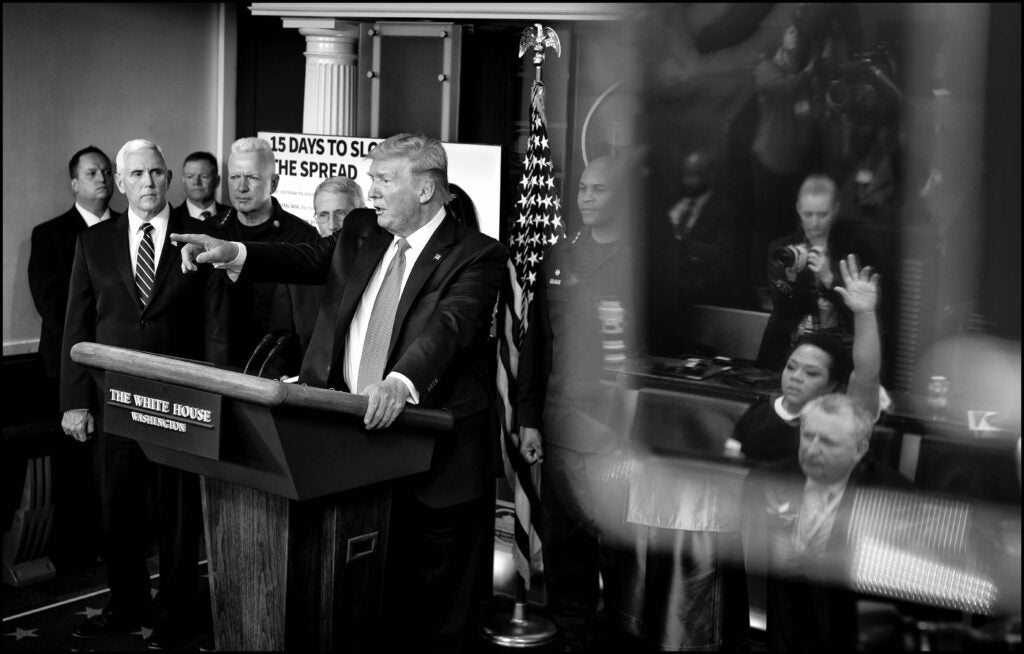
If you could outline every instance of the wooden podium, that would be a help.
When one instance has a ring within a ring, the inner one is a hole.
[[[136,440],[151,461],[200,474],[216,646],[219,651],[260,650],[370,651],[376,649],[381,626],[381,588],[386,558],[392,482],[429,470],[436,433],[452,428],[449,412],[407,407],[389,430],[368,433],[362,425],[366,397],[246,376],[190,361],[82,342],[72,348],[72,360],[94,370],[104,394],[104,430]]]

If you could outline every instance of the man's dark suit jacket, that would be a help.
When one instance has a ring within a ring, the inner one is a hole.
[[[33,229],[31,237],[31,250],[28,268],[30,288],[34,303],[42,319],[42,323],[38,350],[43,359],[49,377],[56,379],[60,375],[61,345],[67,306],[69,283],[78,235],[87,228],[85,220],[74,205],[68,211],[61,215],[38,225]],[[114,221],[122,215],[111,210],[109,221]]]
[[[186,218],[190,217],[186,200],[179,205],[172,208],[170,214],[171,218]],[[207,222],[215,217],[222,214],[232,207],[216,202],[215,203],[215,208]]]
[[[823,555],[801,569],[802,576],[776,576],[770,568],[767,595],[767,635],[769,648],[775,651],[852,651],[858,647],[856,593],[850,589],[852,556],[850,534],[854,502],[858,489],[890,489],[896,491],[908,491],[911,484],[896,472],[873,458],[870,451],[852,471],[842,498]],[[802,502],[805,478],[797,462],[791,461],[756,471],[748,480],[748,505],[755,513],[750,529],[752,547],[764,547],[760,539],[777,534],[788,535],[796,526],[796,519],[784,521],[768,512],[767,507],[789,506],[788,513],[797,516]]]
[[[398,306],[386,370],[404,374],[420,392],[420,407],[446,409],[456,417],[453,432],[437,441],[430,471],[412,490],[417,500],[432,508],[444,508],[482,497],[494,480],[494,432],[489,428],[494,391],[493,354],[487,347],[489,326],[508,257],[507,249],[491,238],[469,229],[448,213],[418,257],[408,279]],[[325,283],[324,300],[300,371],[300,381],[313,386],[349,391],[344,380],[345,345],[350,323],[369,281],[394,237],[384,230],[368,237],[357,253],[336,245],[345,238],[346,224],[340,232],[313,243],[292,244],[247,243],[247,259],[239,279],[274,280],[290,283]]]
[[[731,304],[739,298],[741,282],[739,272],[741,268],[738,250],[738,215],[735,203],[719,191],[713,191],[700,211],[692,228],[678,241],[680,299],[687,304]]]
[[[138,301],[129,246],[129,222],[126,214],[99,224],[83,232],[77,242],[69,293],[68,311],[64,329],[61,378],[61,411],[79,408],[97,409],[97,396],[90,371],[70,360],[70,349],[77,342],[88,341],[160,354],[223,363],[226,359],[226,304],[224,297],[224,279],[208,269],[183,274],[179,250],[170,242],[169,233],[207,233],[212,230],[202,222],[189,218],[171,218],[161,254],[150,304],[143,310]]]

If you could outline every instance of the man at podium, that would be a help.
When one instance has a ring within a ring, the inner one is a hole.
[[[363,424],[371,431],[389,427],[406,404],[450,410],[456,420],[453,432],[438,439],[429,471],[393,496],[391,554],[385,576],[385,615],[402,616],[403,628],[391,630],[398,644],[447,652],[466,649],[482,599],[489,596],[494,479],[496,470],[496,428],[493,411],[493,354],[487,346],[490,321],[508,257],[506,249],[492,238],[469,229],[444,209],[449,197],[446,154],[440,141],[422,135],[400,134],[384,140],[370,155],[370,197],[380,230],[369,236],[357,253],[339,247],[349,226],[318,242],[301,244],[228,242],[200,234],[171,234],[182,246],[182,270],[191,271],[208,262],[226,270],[229,279],[325,285],[324,300],[301,367],[300,381],[309,385],[361,393],[369,398]]]

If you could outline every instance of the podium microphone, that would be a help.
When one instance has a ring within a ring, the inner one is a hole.
[[[256,377],[262,377],[264,369],[270,361],[283,347],[288,341],[291,335],[290,333],[285,333],[277,338],[277,340],[273,347],[267,355]]]
[[[242,372],[244,374],[249,374],[249,370],[257,356],[261,353],[265,351],[266,347],[274,340],[275,336],[273,333],[267,333],[256,347],[245,366]]]

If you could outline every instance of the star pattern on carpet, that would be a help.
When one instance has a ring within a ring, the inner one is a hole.
[[[130,632],[130,635],[136,635],[141,636],[144,640],[148,640],[153,633],[153,629],[149,628],[142,626],[144,627],[140,627],[140,630],[135,632]]]
[[[39,638],[37,632],[39,628],[23,629],[19,627],[13,632],[4,634],[5,636],[14,637],[18,642],[24,638]]]
[[[84,615],[87,619],[91,619],[102,614],[102,609],[98,609],[90,607],[85,607],[85,609],[76,613],[76,615]]]

